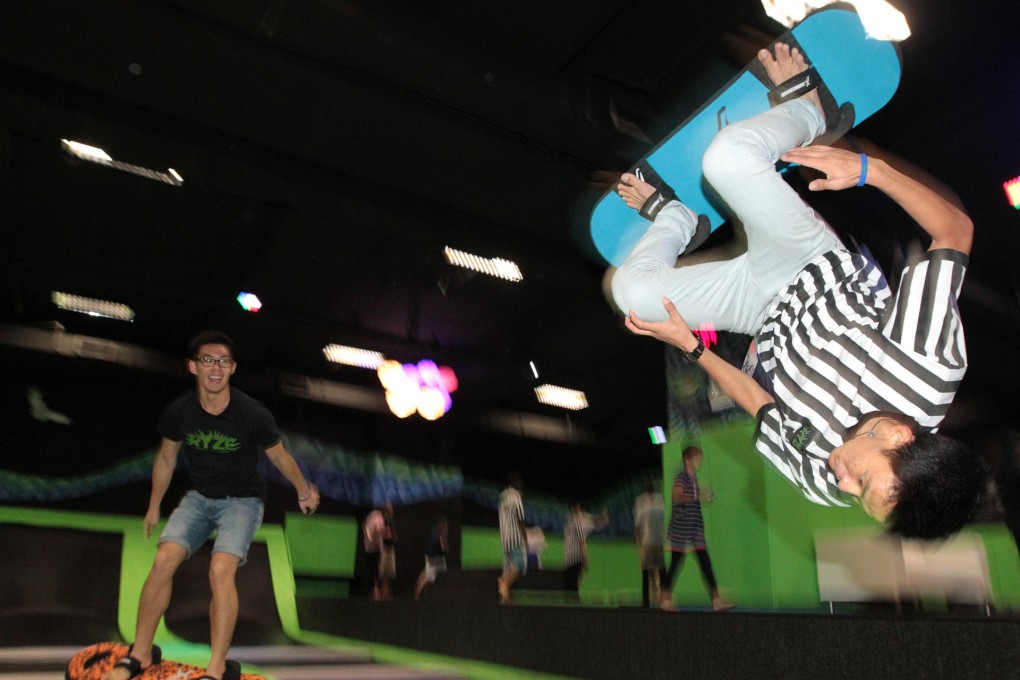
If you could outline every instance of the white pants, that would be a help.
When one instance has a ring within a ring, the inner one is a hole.
[[[660,299],[668,297],[693,329],[709,321],[716,329],[752,334],[759,330],[768,304],[813,258],[843,245],[825,221],[803,201],[774,168],[779,156],[789,149],[807,145],[825,130],[824,118],[814,105],[799,98],[722,129],[714,138],[703,158],[703,174],[731,212],[743,223],[747,238],[747,252],[733,259],[676,268],[677,259],[693,235],[698,216],[677,201],[665,206],[613,277],[611,287],[616,305],[625,313],[632,310],[644,321],[659,321],[667,318]]]

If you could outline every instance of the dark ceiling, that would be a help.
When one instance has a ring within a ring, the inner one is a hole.
[[[540,488],[593,491],[659,460],[644,428],[665,422],[665,384],[662,346],[626,333],[601,295],[603,268],[587,239],[587,215],[613,176],[639,158],[722,84],[780,29],[765,17],[758,0],[628,2],[623,0],[368,2],[336,0],[81,0],[10,0],[0,4],[0,264],[0,324],[50,328],[123,342],[179,356],[189,335],[208,326],[226,329],[240,344],[241,376],[295,374],[375,389],[372,373],[325,363],[320,350],[328,341],[368,347],[405,362],[428,357],[454,368],[461,380],[451,413],[438,423],[405,422],[365,407],[306,406],[343,443],[494,474],[519,466]],[[952,424],[972,428],[1017,399],[1017,369],[1009,354],[1020,333],[1017,311],[1017,213],[1006,204],[1001,182],[1020,173],[1017,4],[896,1],[915,33],[901,47],[905,74],[898,95],[859,132],[937,174],[961,194],[978,227],[963,306],[973,367]],[[180,172],[186,183],[178,188],[73,159],[60,149],[60,138],[95,144],[127,164]],[[138,312],[132,325],[59,313],[49,301],[53,289],[125,302]],[[446,246],[518,262],[525,281],[512,283],[449,268],[441,253]],[[886,258],[913,235],[895,214],[845,229]],[[573,414],[536,403],[528,361],[535,361],[542,380],[586,391],[591,408]],[[836,225],[850,215],[890,215],[887,207],[829,197],[826,214]],[[265,305],[259,315],[246,315],[232,299],[241,290],[256,291]],[[585,471],[565,483],[564,470]]]

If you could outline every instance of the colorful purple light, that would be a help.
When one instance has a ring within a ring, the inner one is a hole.
[[[456,376],[451,368],[444,366],[437,366],[432,360],[422,360],[416,364],[408,363],[403,365],[393,360],[388,360],[381,365],[377,372],[381,383],[387,391],[386,395],[387,403],[394,414],[401,418],[406,417],[417,411],[420,416],[428,420],[436,420],[448,412],[452,405],[451,393],[457,389],[458,383]]]

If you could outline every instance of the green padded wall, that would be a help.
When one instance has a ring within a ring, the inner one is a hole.
[[[299,513],[286,513],[284,527],[286,539],[295,575],[340,578],[352,578],[354,574],[360,529],[355,518],[324,515],[307,516]]]

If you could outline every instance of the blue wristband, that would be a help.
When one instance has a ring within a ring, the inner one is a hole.
[[[859,187],[863,187],[866,182],[868,166],[868,159],[866,154],[862,153],[859,154],[861,161],[861,168],[859,180],[856,186]]]

